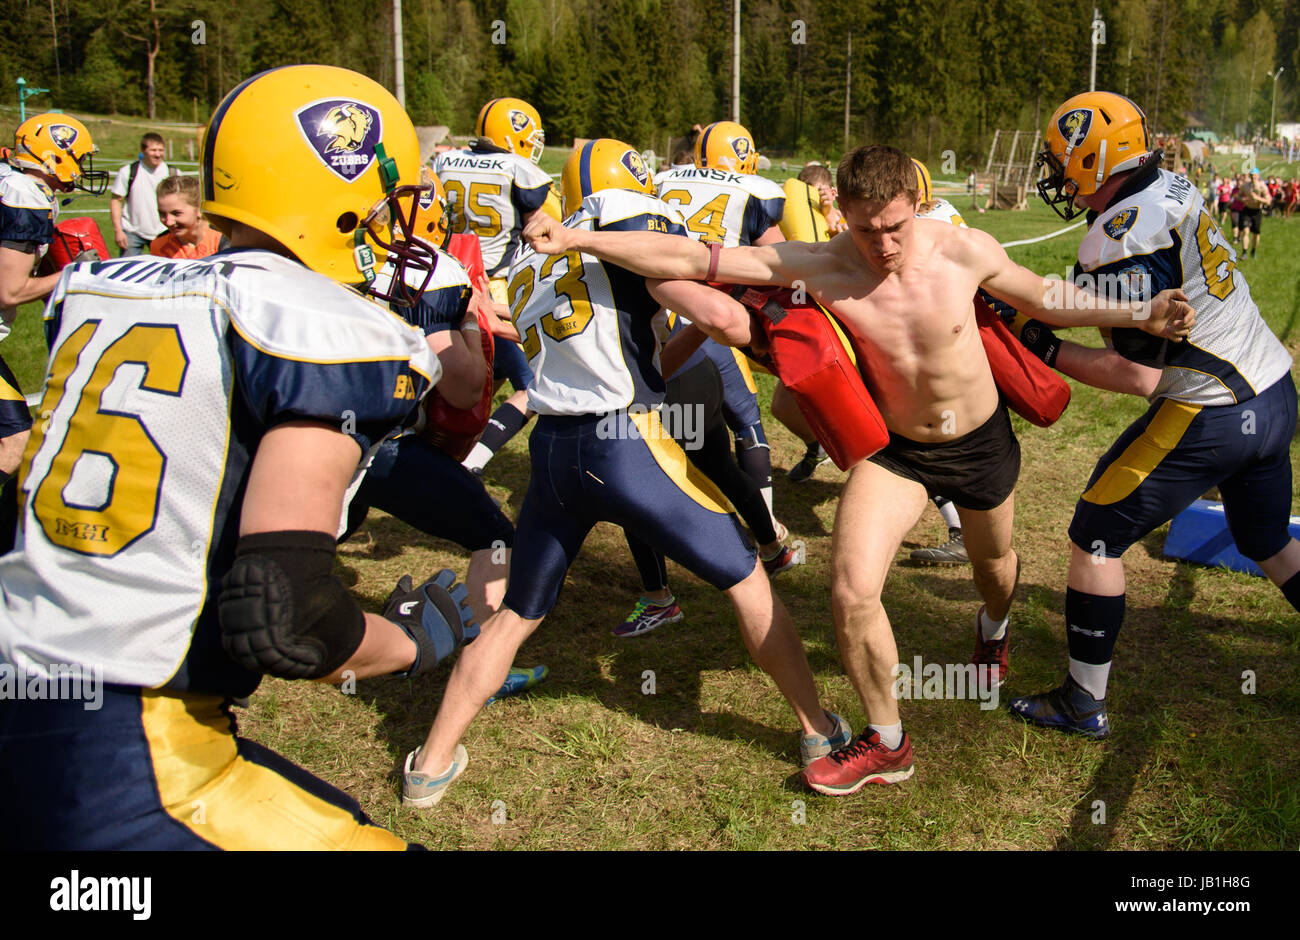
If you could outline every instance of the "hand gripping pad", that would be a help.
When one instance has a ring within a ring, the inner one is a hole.
[[[469,409],[458,408],[449,404],[436,388],[432,389],[425,400],[426,415],[425,436],[429,442],[458,461],[463,461],[486,426],[491,414],[494,389],[493,365],[495,352],[495,340],[486,314],[481,309],[477,315],[480,331],[479,335],[486,367],[485,384],[479,402]],[[452,234],[449,241],[448,251],[464,265],[472,284],[477,284],[485,275],[478,237],[472,234]]]
[[[859,369],[862,364],[835,318],[810,298],[798,304],[789,288],[719,287],[757,314],[752,320],[762,328],[769,346],[772,370],[789,391],[824,449],[840,470],[847,470],[889,443],[889,433],[880,412],[868,392]]]
[[[1060,417],[1069,403],[1071,392],[1069,385],[1060,376],[1017,340],[1002,318],[978,294],[974,300],[978,328],[995,382],[1010,407],[1023,418],[1040,427],[1048,427]]]
[[[455,573],[443,568],[437,575],[417,587],[413,587],[413,580],[408,574],[402,577],[387,601],[384,616],[401,627],[417,645],[417,657],[411,669],[399,675],[409,676],[427,672],[457,649],[478,636],[479,627],[469,606],[467,588],[456,581]]]

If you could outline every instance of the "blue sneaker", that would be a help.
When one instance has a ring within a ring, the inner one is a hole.
[[[1044,693],[1013,699],[1007,705],[1012,714],[1032,724],[1049,727],[1095,739],[1109,737],[1110,729],[1104,700],[1096,700],[1068,674],[1062,687]]]
[[[499,690],[486,701],[485,705],[489,705],[499,699],[513,696],[523,693],[546,679],[549,674],[549,668],[543,664],[529,669],[514,667],[510,669],[505,682]]]
[[[827,711],[826,716],[835,724],[835,729],[830,736],[817,734],[801,735],[800,750],[801,763],[805,767],[836,750],[846,747],[853,738],[852,730],[847,721],[838,715]]]

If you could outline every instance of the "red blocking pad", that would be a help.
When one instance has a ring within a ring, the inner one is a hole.
[[[1213,567],[1223,567],[1261,577],[1265,576],[1257,564],[1239,553],[1228,529],[1222,503],[1200,499],[1173,519],[1164,547],[1165,557],[1189,561]],[[1300,516],[1292,516],[1290,522],[1290,534],[1300,540]]]

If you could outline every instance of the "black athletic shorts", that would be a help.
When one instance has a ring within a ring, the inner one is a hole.
[[[1245,208],[1240,211],[1240,222],[1239,227],[1243,229],[1248,229],[1254,233],[1259,234],[1261,230],[1261,220],[1262,212],[1260,208]]]
[[[946,497],[960,507],[984,512],[1001,505],[1014,490],[1020,467],[1020,447],[1011,425],[1005,405],[1000,404],[986,422],[975,430],[955,440],[932,443],[917,442],[890,432],[890,444],[868,459],[895,474],[921,483],[929,494]]]

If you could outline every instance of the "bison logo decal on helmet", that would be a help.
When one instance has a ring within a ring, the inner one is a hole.
[[[303,135],[316,154],[326,166],[342,178],[350,182],[360,177],[374,160],[374,148],[382,136],[382,123],[378,109],[354,100],[332,99],[315,103],[298,110],[296,117]]]

